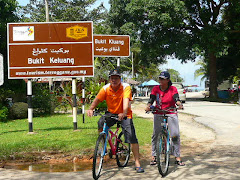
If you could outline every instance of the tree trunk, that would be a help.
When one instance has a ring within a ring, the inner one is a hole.
[[[210,97],[213,98],[218,98],[217,89],[217,71],[216,62],[217,60],[215,54],[212,52],[210,52],[209,55],[209,66],[210,82]]]

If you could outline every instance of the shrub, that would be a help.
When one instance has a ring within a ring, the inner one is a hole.
[[[20,119],[27,118],[28,116],[28,104],[23,102],[17,102],[15,103],[14,103],[12,107],[10,109],[10,117],[14,119]]]
[[[98,112],[102,112],[107,111],[107,106],[106,101],[102,101],[104,102],[100,102],[96,108],[96,109]]]
[[[33,86],[33,94],[32,103],[34,111],[34,116],[48,115],[53,113],[56,105],[57,101],[56,97],[54,93],[51,94],[49,90],[48,84],[44,83],[46,84],[39,83],[35,83]]]
[[[6,121],[8,117],[8,108],[5,106],[0,106],[0,121]]]
[[[100,90],[105,84],[104,82],[98,83],[93,81],[89,81],[87,82],[86,83],[86,102],[88,103],[92,103],[96,96]]]

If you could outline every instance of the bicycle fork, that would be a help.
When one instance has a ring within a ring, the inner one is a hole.
[[[167,138],[168,139],[163,140],[165,141],[165,148],[167,153],[170,153],[171,144],[170,141],[171,141],[170,138],[170,132],[168,130],[168,124],[167,119],[165,116],[163,120],[162,126],[164,130],[163,129],[163,133],[165,133],[165,134]]]
[[[109,127],[105,124],[107,123],[104,123],[103,132],[102,130],[101,134],[105,134],[105,138],[104,145],[103,154],[100,156],[104,157],[105,156],[107,152],[107,147],[108,137],[108,133]]]

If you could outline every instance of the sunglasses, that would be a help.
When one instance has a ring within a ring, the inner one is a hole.
[[[163,78],[159,78],[159,80],[168,80],[164,78]]]

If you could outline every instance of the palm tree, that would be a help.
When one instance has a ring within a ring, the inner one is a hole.
[[[200,65],[201,67],[195,71],[194,76],[195,79],[200,76],[201,76],[203,77],[199,80],[203,81],[205,79],[209,79],[209,75],[208,62],[206,61],[203,60],[205,59],[200,59],[202,60],[198,60],[196,64],[196,65]]]
[[[94,61],[94,72],[95,76],[94,74],[96,80],[103,79],[108,79],[108,75],[109,71],[115,68],[113,62],[109,59],[111,58],[103,57],[96,57]]]

